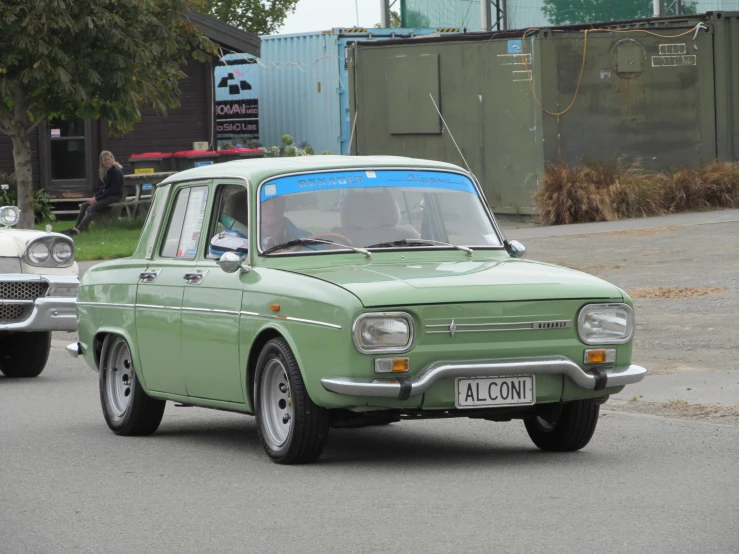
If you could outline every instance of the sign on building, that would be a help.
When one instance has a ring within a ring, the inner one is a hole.
[[[228,54],[219,60],[214,70],[216,137],[219,148],[226,144],[246,146],[246,142],[259,141],[258,67],[256,58],[245,54]]]

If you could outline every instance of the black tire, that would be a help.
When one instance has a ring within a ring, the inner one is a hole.
[[[545,451],[568,452],[580,450],[588,444],[592,437],[596,428],[599,415],[600,405],[588,400],[579,400],[563,405],[558,419],[554,424],[539,417],[525,421],[526,429],[531,439],[538,448]]]
[[[51,332],[47,331],[33,332],[3,333],[0,337],[0,371],[9,378],[27,378],[36,377],[41,374],[47,363],[51,344]]]
[[[166,403],[167,402],[149,397],[139,383],[127,343],[123,337],[111,334],[105,338],[102,348],[99,369],[99,387],[102,410],[107,424],[114,433],[125,436],[143,436],[153,434],[161,423]]]
[[[258,358],[255,380],[254,403],[259,439],[269,457],[275,462],[281,464],[302,464],[314,462],[321,454],[327,441],[329,429],[329,411],[314,404],[307,392],[297,363],[291,349],[283,338],[275,338],[266,343]],[[285,414],[289,416],[288,423],[284,419]],[[277,398],[280,394],[284,394],[285,398]],[[282,420],[279,413],[283,413]]]

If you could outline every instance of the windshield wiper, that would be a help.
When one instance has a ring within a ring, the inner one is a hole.
[[[371,259],[371,252],[365,248],[361,248],[323,239],[309,238],[300,238],[273,246],[261,254],[266,255],[279,250],[294,246],[305,245],[311,243],[320,243],[337,245],[347,249],[353,250],[355,252],[363,254],[367,259]]]
[[[365,247],[368,248],[385,248],[397,246],[414,246],[435,245],[435,244],[447,246],[466,252],[467,256],[472,256],[473,250],[467,246],[456,245],[444,242],[427,239],[403,239],[394,241],[379,243]]]

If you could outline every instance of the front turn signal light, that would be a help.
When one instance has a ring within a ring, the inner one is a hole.
[[[409,362],[409,358],[405,357],[400,358],[378,358],[374,360],[374,369],[375,373],[396,373],[407,372],[410,366]]]
[[[596,364],[615,363],[616,349],[589,349],[584,351],[584,364]]]

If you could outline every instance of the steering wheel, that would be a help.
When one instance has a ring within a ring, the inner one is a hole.
[[[338,242],[345,245],[349,246],[353,246],[352,242],[346,237],[338,233],[330,232],[323,232],[304,237],[306,239],[316,239],[329,240],[334,242]],[[290,250],[292,251],[297,251],[307,248],[305,247],[309,245],[297,245]]]

